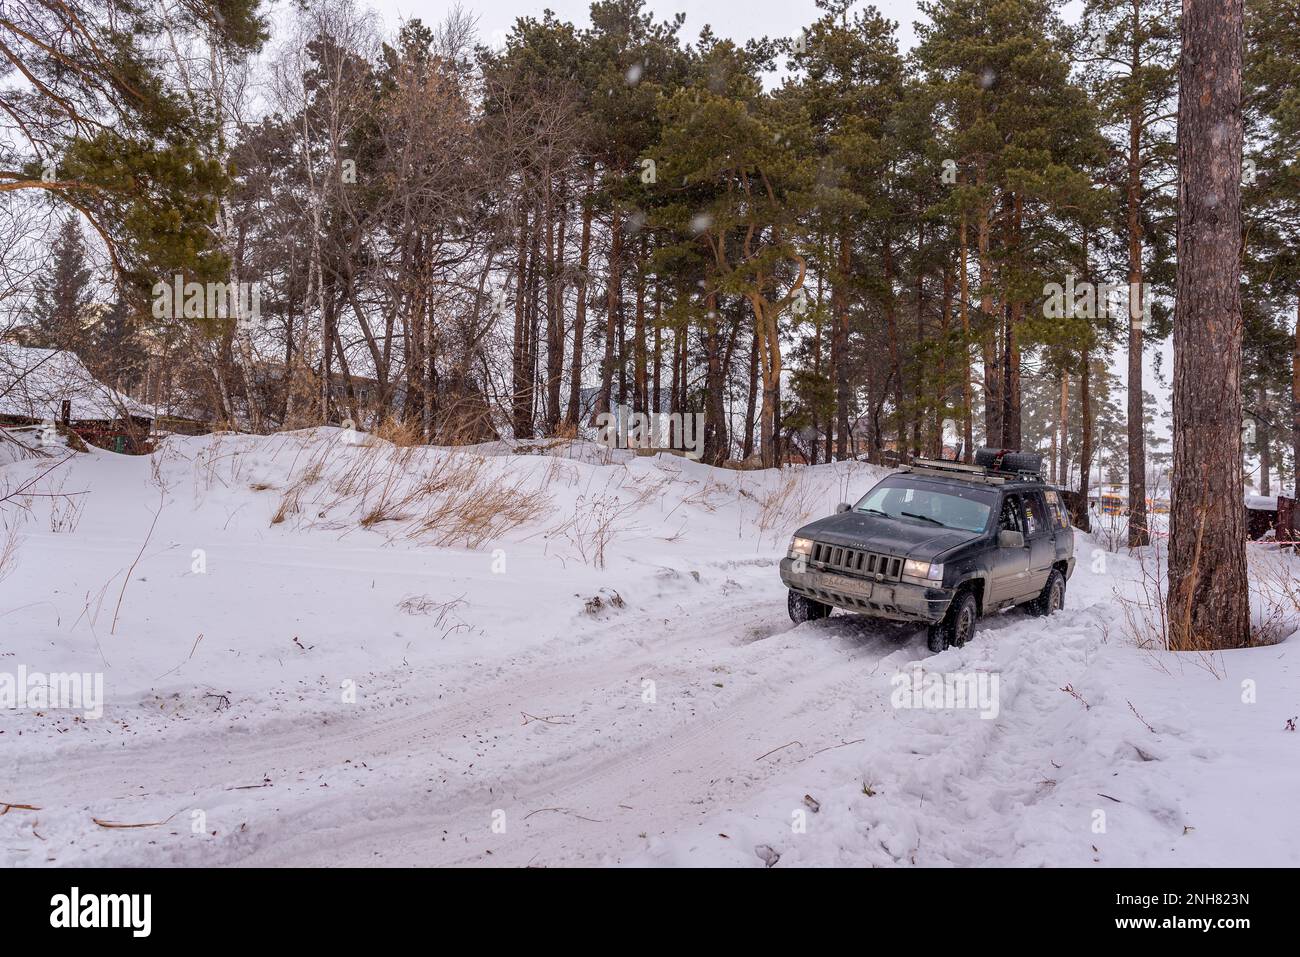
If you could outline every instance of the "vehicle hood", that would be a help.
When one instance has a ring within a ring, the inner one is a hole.
[[[942,529],[904,519],[898,520],[860,512],[846,512],[823,518],[800,528],[795,535],[821,542],[920,560],[933,560],[949,550],[980,537],[982,533],[953,529]]]

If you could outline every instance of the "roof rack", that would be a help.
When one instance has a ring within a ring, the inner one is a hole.
[[[946,460],[918,459],[900,467],[900,471],[917,474],[959,479],[991,485],[998,485],[1016,481],[1044,483],[1039,472],[997,469]]]

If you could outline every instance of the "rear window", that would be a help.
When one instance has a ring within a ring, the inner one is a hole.
[[[1054,490],[1049,490],[1044,493],[1051,513],[1053,522],[1058,528],[1066,528],[1069,524],[1069,516],[1063,500],[1059,493]]]

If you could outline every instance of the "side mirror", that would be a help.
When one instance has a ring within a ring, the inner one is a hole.
[[[1000,530],[998,534],[998,546],[1004,548],[1020,548],[1024,547],[1024,537],[1021,532],[1012,530]]]
[[[850,503],[842,502],[836,506],[836,514],[844,513],[852,510],[852,506]]]

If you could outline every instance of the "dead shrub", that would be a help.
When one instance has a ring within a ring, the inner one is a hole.
[[[576,501],[573,515],[555,531],[562,533],[575,547],[582,561],[596,568],[605,568],[605,550],[617,532],[627,530],[626,526],[620,525],[620,520],[638,507],[636,503],[625,503],[615,495],[599,495],[594,497],[580,496]]]
[[[12,572],[17,565],[18,533],[18,527],[16,523],[12,523],[6,518],[0,518],[0,582],[4,581]]]
[[[387,416],[372,430],[371,434],[390,443],[394,446],[401,448],[406,448],[424,445],[425,441],[419,424],[413,419],[404,420],[393,416]]]

